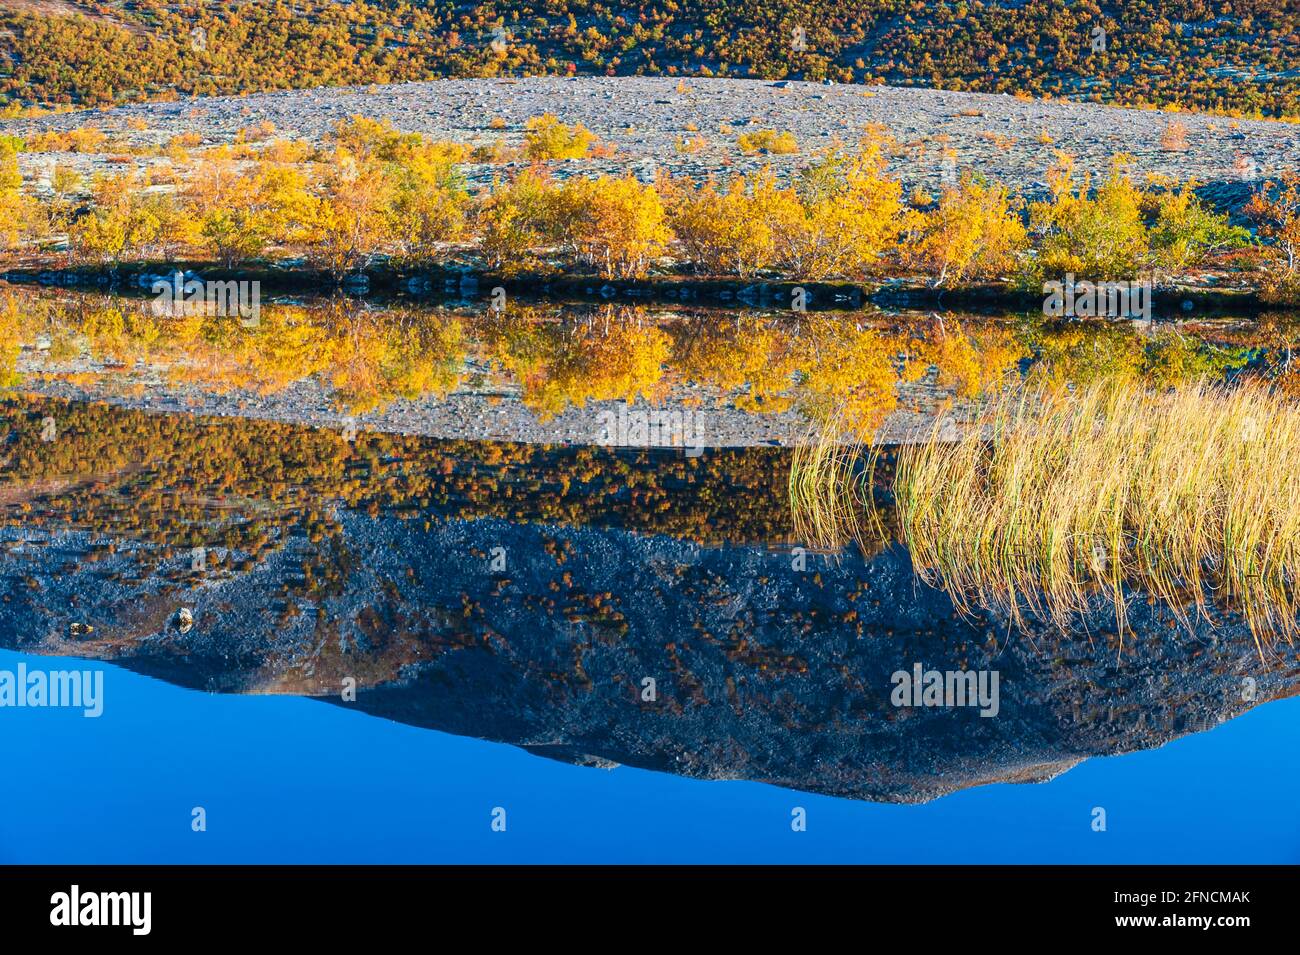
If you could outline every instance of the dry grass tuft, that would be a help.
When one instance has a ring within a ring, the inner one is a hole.
[[[864,445],[860,436],[841,416],[837,416],[812,431],[807,439],[795,448],[790,474],[789,489],[796,539],[816,550],[837,550],[853,540],[867,551],[866,531],[876,512],[869,495],[870,483],[863,478],[860,465],[864,458]]]
[[[1300,456],[1300,405],[1283,394],[1255,385],[1231,389],[1197,385],[1157,395],[1130,384],[1103,383],[1072,392],[1046,386],[995,399],[978,425],[955,434],[935,428],[924,441],[899,448],[894,486],[898,531],[923,579],[944,588],[964,611],[976,605],[1006,613],[1018,625],[1028,611],[1067,630],[1102,597],[1112,605],[1121,634],[1127,627],[1126,586],[1146,593],[1168,606],[1186,627],[1195,615],[1210,620],[1210,603],[1241,613],[1259,644],[1280,637],[1292,643],[1299,631],[1295,568],[1300,565],[1300,485],[1293,473]],[[790,485],[797,526],[807,541],[829,546],[883,527],[878,516],[852,513],[870,505],[860,467],[855,472],[843,459],[858,451],[826,431],[797,454]]]

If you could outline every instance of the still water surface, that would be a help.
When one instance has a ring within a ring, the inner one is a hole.
[[[917,412],[977,395],[1005,375],[1229,377],[1282,354],[1229,325],[1208,330],[1053,327],[1012,319],[965,333],[954,319],[913,325],[863,316],[816,329],[784,319],[591,312],[582,316],[335,312],[274,315],[239,349],[208,340],[211,331],[146,328],[117,305],[14,305],[13,391],[3,406],[5,456],[0,466],[0,670],[90,668],[105,672],[104,716],[86,720],[77,709],[0,708],[0,741],[14,781],[0,798],[0,862],[794,861],[1300,862],[1295,795],[1298,667],[1294,647],[1259,650],[1240,621],[1178,629],[1166,609],[1137,599],[1122,641],[1103,610],[1068,634],[1032,621],[1015,632],[995,612],[958,613],[948,595],[919,582],[896,539],[824,554],[800,547],[788,506],[789,450],[771,446],[682,451],[420,437],[364,431],[353,439],[286,414],[276,421],[149,410],[138,399],[179,387],[197,404],[235,392],[254,403],[310,379],[339,414],[488,395],[538,424],[606,402],[691,399],[750,418],[785,414],[813,424],[828,402],[852,404],[865,422],[899,410],[880,397],[920,381]],[[968,707],[899,707],[893,677],[916,668],[998,674],[996,716]],[[927,369],[908,371],[898,348],[912,349]],[[196,363],[197,341],[228,360]],[[208,831],[190,828],[200,806]]]

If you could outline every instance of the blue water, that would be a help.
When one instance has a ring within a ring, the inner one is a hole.
[[[1046,785],[989,785],[918,806],[879,805],[798,793],[756,783],[697,781],[623,767],[611,771],[564,765],[506,746],[400,725],[337,707],[295,698],[212,695],[183,689],[108,666],[68,660],[65,666],[105,670],[105,714],[97,721],[70,710],[0,709],[0,863],[790,862],[924,863],[929,862],[1222,863],[1300,863],[1299,760],[1300,698],[1264,705],[1223,726],[1152,751],[1088,761]],[[0,668],[60,669],[58,660],[0,651]],[[807,831],[793,832],[790,823],[795,806],[807,811]],[[1107,831],[1091,830],[1093,806],[1106,809]],[[207,832],[191,831],[193,808],[206,809]],[[504,808],[507,831],[492,832],[492,812]]]

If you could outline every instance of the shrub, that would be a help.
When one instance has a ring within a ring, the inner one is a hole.
[[[701,187],[664,184],[670,210],[669,222],[684,256],[698,271],[716,275],[732,274],[747,277],[771,266],[777,253],[773,226],[780,217],[771,215],[775,189],[770,173],[766,170],[750,177],[736,176],[721,193],[712,181]]]
[[[315,200],[302,173],[292,166],[261,164],[242,170],[225,161],[206,161],[198,169],[185,190],[187,209],[193,223],[194,238],[227,268],[260,255],[269,244],[301,240],[316,211]]]
[[[1175,120],[1165,127],[1161,134],[1160,141],[1161,148],[1166,151],[1186,151],[1189,147],[1187,126],[1179,120]]]
[[[971,278],[992,278],[1006,273],[1014,268],[1018,257],[1027,247],[1027,233],[1012,205],[1006,187],[990,185],[967,176],[958,187],[944,190],[937,208],[922,217],[915,241],[909,250],[913,261],[934,274],[936,286]]]
[[[862,275],[875,267],[887,251],[893,249],[910,221],[910,212],[903,201],[901,184],[885,175],[884,140],[870,135],[853,154],[834,148],[824,153],[803,175],[802,215],[798,219],[785,215],[775,229],[779,264],[796,275],[817,278]]]
[[[391,207],[396,189],[391,179],[376,165],[344,163],[331,174],[324,184],[324,194],[313,203],[308,236],[308,254],[311,260],[337,279],[367,266],[388,234],[391,221]]]
[[[27,142],[27,150],[33,152],[62,152],[95,153],[103,151],[108,143],[107,135],[101,130],[92,126],[82,126],[66,131],[50,130],[36,134]]]
[[[480,202],[474,219],[479,235],[479,250],[489,268],[507,273],[511,273],[535,264],[535,249],[553,239],[555,232],[555,191],[545,174],[533,169],[524,169],[507,185],[496,181]]]
[[[131,254],[147,257],[171,256],[186,240],[186,219],[173,194],[146,191],[147,182],[135,172],[118,176],[97,178],[92,186],[93,204],[91,210],[73,223],[69,230],[69,244],[74,256],[82,260],[115,265]]]
[[[530,118],[525,124],[525,154],[530,160],[541,161],[583,158],[596,140],[595,136],[582,125],[569,126],[562,123],[552,113]]]
[[[737,139],[737,146],[745,155],[770,154],[792,154],[798,152],[797,140],[791,132],[779,132],[769,129],[761,129],[743,134]]]
[[[1210,253],[1249,245],[1251,235],[1245,228],[1231,226],[1226,217],[1214,214],[1194,195],[1192,182],[1187,182],[1177,189],[1169,188],[1150,197],[1154,220],[1148,233],[1152,265],[1171,274],[1201,264]]]
[[[39,217],[40,210],[35,202],[21,193],[22,179],[17,160],[17,154],[21,141],[16,142],[11,138],[0,139],[0,249],[9,249],[18,244],[25,234],[32,230]]]
[[[1070,273],[1092,280],[1132,278],[1146,261],[1148,250],[1147,234],[1141,211],[1142,195],[1127,176],[1128,157],[1115,156],[1109,177],[1090,195],[1090,180],[1086,175],[1078,188],[1074,185],[1072,160],[1063,154],[1047,176],[1052,194],[1051,201],[1030,204],[1030,229],[1040,236],[1039,264],[1045,274],[1060,275]]]
[[[654,259],[664,255],[672,235],[667,225],[665,209],[655,188],[638,182],[632,175],[620,178],[577,179],[566,182],[559,196],[562,227],[569,246],[581,261],[596,268],[607,277],[627,278],[644,276]]]
[[[1257,223],[1259,234],[1271,242],[1265,249],[1266,291],[1274,300],[1290,302],[1300,301],[1300,174],[1288,171],[1279,180],[1267,183],[1252,198],[1246,208],[1247,215]]]

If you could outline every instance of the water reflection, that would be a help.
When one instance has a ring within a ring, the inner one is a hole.
[[[802,421],[822,422],[833,415],[860,434],[872,433],[894,413],[921,413],[997,391],[1009,379],[1027,378],[1083,384],[1098,380],[1134,380],[1159,388],[1196,380],[1224,380],[1250,364],[1290,383],[1294,322],[1278,315],[1247,326],[1230,322],[1154,327],[1133,323],[1053,323],[1032,315],[995,319],[946,315],[893,316],[878,312],[815,315],[586,305],[451,308],[397,304],[377,308],[353,299],[264,305],[254,328],[231,319],[195,315],[174,317],[155,315],[148,300],[14,288],[0,295],[0,376],[5,384],[52,394],[105,398],[132,405],[167,394],[198,410],[217,410],[216,396],[281,397],[287,418],[319,387],[336,414],[379,415],[416,401],[425,412],[454,396],[474,396],[522,408],[537,425],[600,402],[665,403],[728,409],[756,418],[794,414]],[[720,432],[714,444],[743,444],[751,441]],[[392,425],[386,430],[411,430],[411,420]],[[414,429],[444,435],[437,425]]]
[[[714,450],[696,459],[674,452],[444,441],[363,432],[351,443],[332,432],[280,423],[154,414],[90,403],[11,397],[4,406],[0,538],[4,540],[0,640],[20,650],[101,658],[190,687],[233,693],[296,693],[417,725],[516,744],[542,755],[593,765],[622,763],[704,778],[745,778],[855,798],[916,802],[985,782],[1046,780],[1086,757],[1150,747],[1217,723],[1300,687],[1300,667],[1289,647],[1260,655],[1244,622],[1230,616],[1213,627],[1195,617],[1184,631],[1169,606],[1136,602],[1124,640],[1104,607],[1071,633],[1026,613],[1016,625],[996,607],[960,610],[943,590],[918,584],[906,551],[896,545],[826,554],[799,549],[786,497],[791,453],[781,448]],[[1001,700],[993,718],[972,707],[897,706],[895,675],[922,670],[998,673]],[[179,607],[192,610],[193,627],[175,626]],[[60,423],[56,441],[41,437],[47,418]],[[349,678],[360,686],[355,703],[341,699]]]

